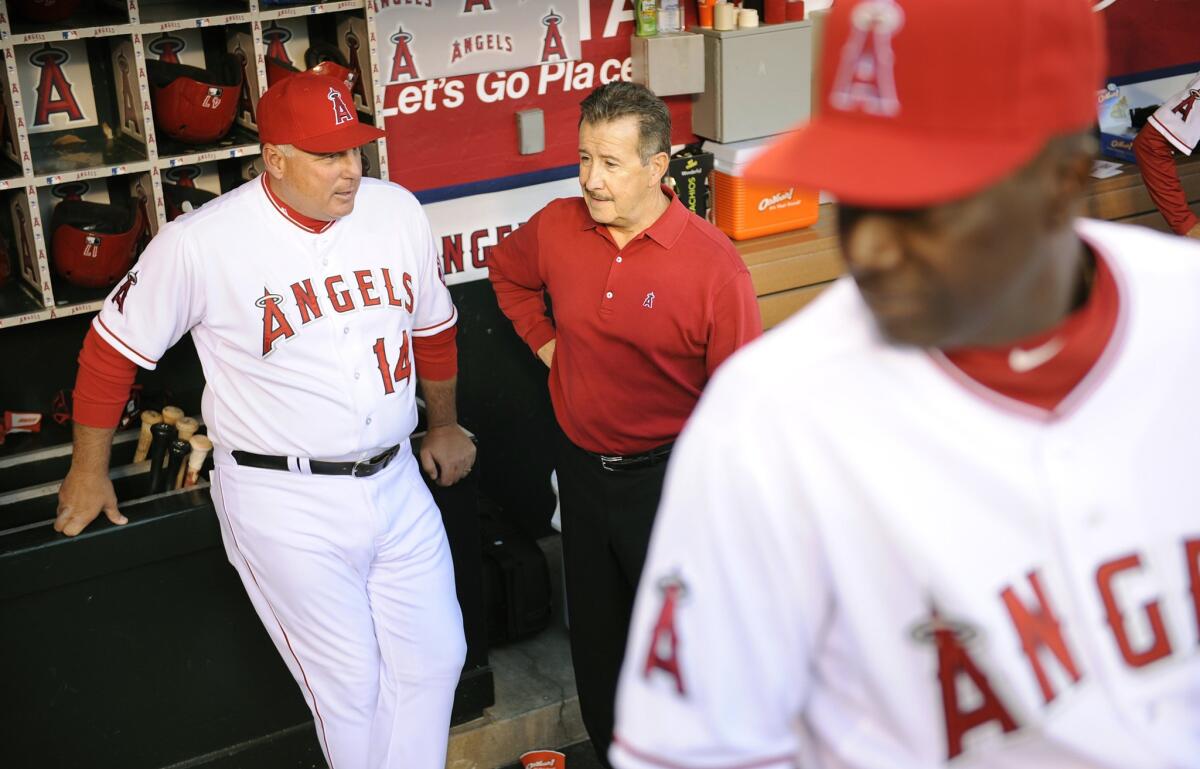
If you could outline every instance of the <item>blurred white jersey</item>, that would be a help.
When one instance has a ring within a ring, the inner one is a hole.
[[[1198,73],[1183,90],[1165,101],[1148,120],[1172,145],[1182,153],[1189,156],[1200,141],[1200,73]]]
[[[1078,229],[1115,275],[1121,299],[1117,326],[1101,359],[1057,411],[1045,413],[964,384],[937,354],[885,344],[851,280],[842,280],[805,311],[736,355],[717,373],[674,452],[635,611],[617,704],[617,736],[610,758],[619,769],[720,768],[915,769],[919,767],[1174,769],[1200,766],[1200,264],[1200,244],[1131,227],[1082,220]]]

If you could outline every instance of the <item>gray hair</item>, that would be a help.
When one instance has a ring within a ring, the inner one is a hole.
[[[581,102],[580,127],[584,124],[597,125],[630,116],[638,120],[639,135],[638,152],[642,163],[646,165],[652,156],[660,152],[670,154],[671,138],[671,117],[666,104],[646,87],[632,82],[614,81],[598,87]]]

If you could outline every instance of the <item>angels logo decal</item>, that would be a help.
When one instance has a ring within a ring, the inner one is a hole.
[[[66,114],[70,122],[86,119],[75,94],[73,85],[68,79],[63,68],[70,58],[68,52],[60,48],[56,48],[47,43],[28,57],[30,62],[41,71],[36,89],[36,105],[34,125],[41,126],[49,124],[53,115],[61,113]]]
[[[414,57],[409,46],[413,39],[413,35],[399,27],[396,32],[389,39],[395,46],[389,83],[393,83],[405,78],[409,80],[420,80]]]
[[[547,27],[543,42],[540,61],[544,63],[553,59],[566,60],[570,58],[567,52],[560,29],[560,24],[565,20],[551,8],[549,14],[542,19],[542,23]]]

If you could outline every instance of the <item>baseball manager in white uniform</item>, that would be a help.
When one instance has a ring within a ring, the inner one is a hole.
[[[623,769],[986,767],[990,769],[1181,769],[1200,766],[1200,360],[1200,249],[1193,242],[1138,228],[1079,219],[1090,171],[1096,87],[1102,83],[1102,34],[1089,0],[839,0],[827,21],[820,115],[757,162],[758,173],[832,191],[840,199],[839,237],[849,273],[801,313],[732,357],[712,381],[674,452],[638,598],[620,685],[613,764]]]
[[[396,185],[362,177],[359,147],[382,133],[358,122],[344,82],[307,72],[286,79],[263,94],[259,114],[265,173],[163,228],[96,317],[81,355],[73,464],[61,488],[57,529],[74,536],[103,510],[115,523],[123,523],[107,474],[109,448],[119,412],[111,410],[133,378],[134,365],[153,370],[163,352],[190,331],[205,373],[203,414],[214,449],[213,498],[230,560],[312,711],[318,739],[331,769],[443,769],[451,704],[466,650],[449,549],[440,516],[408,445],[416,420],[414,389],[419,378],[429,413],[420,461],[440,485],[455,483],[474,462],[474,446],[456,422],[456,311],[439,273],[429,225],[414,196]]]

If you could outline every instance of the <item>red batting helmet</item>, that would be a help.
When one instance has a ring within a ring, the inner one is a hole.
[[[167,183],[163,183],[163,188],[167,221],[172,221],[182,215],[198,208],[208,201],[215,199],[217,195],[207,190],[199,188]]]
[[[104,204],[80,200],[64,200],[55,207],[52,218],[52,258],[55,272],[69,282],[84,287],[105,288],[115,284],[133,265],[136,245],[146,225],[138,205]]]
[[[80,6],[80,0],[15,0],[11,4],[14,14],[20,18],[30,21],[39,22],[54,22],[66,19]]]
[[[0,287],[8,283],[12,274],[12,267],[10,259],[10,253],[7,240],[3,235],[0,235]]]
[[[344,56],[336,46],[322,43],[315,43],[305,52],[305,64],[308,70],[324,75],[332,76],[344,82],[352,88],[357,74],[350,69]],[[301,71],[292,64],[274,57],[266,57],[267,82],[269,87],[283,79]]]
[[[242,68],[233,56],[223,56],[216,67],[208,69],[148,59],[147,64],[154,116],[160,130],[172,138],[186,143],[203,143],[218,140],[228,132],[237,114],[242,78]]]

